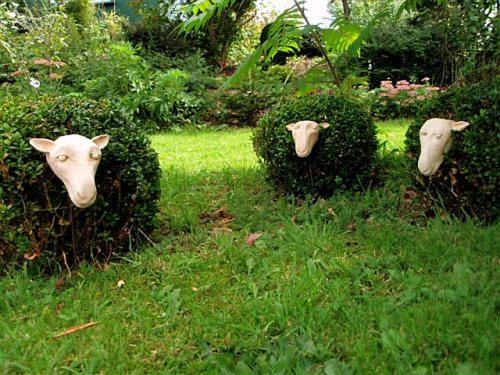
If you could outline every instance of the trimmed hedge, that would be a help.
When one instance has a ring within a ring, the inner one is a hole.
[[[275,183],[277,187],[285,192],[299,195],[328,196],[340,189],[358,189],[368,180],[374,164],[377,148],[375,126],[370,116],[361,104],[354,100],[327,94],[316,94],[292,100],[273,109],[262,119],[254,132],[254,147],[271,180]],[[296,156],[292,134],[284,126],[302,120],[309,120],[319,122],[328,122],[330,127],[321,131],[317,142],[311,154],[304,159]]]
[[[0,110],[0,263],[18,262],[24,257],[32,260],[33,265],[43,269],[57,265],[73,266],[84,260],[99,261],[108,259],[114,253],[133,249],[143,237],[143,233],[147,233],[154,229],[160,191],[159,182],[160,171],[157,154],[151,147],[148,139],[128,114],[106,101],[100,102],[72,95],[60,97],[45,96],[34,98],[4,97]],[[44,155],[32,148],[28,143],[30,138],[37,137],[55,139],[60,136],[75,133],[90,137],[106,133],[110,135],[110,143],[103,151],[103,157],[97,171],[96,180],[98,195],[96,203],[88,209],[79,209],[71,203],[63,184],[48,167]]]
[[[500,77],[490,82],[476,84],[468,87],[451,89],[431,100],[418,115],[407,131],[406,142],[410,166],[415,184],[420,191],[434,200],[439,206],[443,206],[454,215],[461,217],[470,216],[489,222],[497,220],[500,210],[500,123],[498,115],[500,110]],[[452,145],[438,171],[432,177],[424,177],[418,172],[417,163],[420,151],[419,129],[428,118],[446,118],[470,122],[470,126],[462,132],[453,132]]]

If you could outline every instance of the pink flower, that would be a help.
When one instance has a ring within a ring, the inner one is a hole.
[[[67,65],[64,62],[60,61],[50,61],[49,65],[52,66],[54,66],[58,68],[61,68]]]
[[[382,81],[380,85],[380,88],[390,90],[390,89],[394,89],[394,87],[391,81]]]
[[[424,77],[421,81],[425,83],[429,82],[430,80],[430,78],[428,77]]]
[[[394,97],[398,94],[399,90],[397,89],[390,89],[389,92],[388,96],[390,97]]]
[[[42,58],[35,58],[33,61],[34,64],[36,65],[40,65],[49,66],[50,62],[49,60]]]
[[[398,86],[403,85],[409,85],[409,82],[405,80],[399,80],[401,81],[397,81],[396,85]]]

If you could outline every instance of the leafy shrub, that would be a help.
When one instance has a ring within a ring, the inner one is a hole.
[[[488,83],[479,83],[468,87],[451,89],[433,99],[419,114],[408,130],[406,136],[406,142],[411,170],[414,171],[414,181],[421,191],[454,214],[461,216],[465,214],[489,221],[497,218],[500,211],[500,156],[500,125],[498,118],[500,97],[499,93],[500,79],[497,78]],[[416,168],[420,150],[419,129],[427,119],[435,117],[466,121],[470,123],[469,127],[461,132],[454,132],[451,147],[438,171],[430,178],[421,176]]]
[[[74,19],[75,22],[83,29],[87,28],[91,25],[94,20],[95,14],[95,8],[93,3],[89,0],[68,0],[65,5],[65,12]]]
[[[374,124],[370,117],[356,101],[336,95],[318,94],[295,99],[273,109],[262,119],[254,133],[254,147],[269,176],[279,188],[287,192],[301,195],[308,194],[326,196],[338,189],[357,189],[365,182],[371,173],[377,149],[377,143]],[[292,135],[284,126],[302,120],[311,120],[319,123],[328,122],[330,127],[321,131],[319,138],[311,154],[305,159],[296,156]]]
[[[173,69],[162,73],[157,73],[151,78],[149,91],[138,91],[133,94],[125,98],[134,102],[137,98],[141,98],[135,94],[144,94],[144,101],[137,106],[139,113],[143,114],[143,117],[156,123],[157,127],[161,129],[174,125],[181,125],[186,122],[195,121],[199,119],[206,103],[205,98],[201,95],[194,95],[188,88],[190,77],[188,73],[177,69]]]
[[[93,78],[91,69],[86,67],[94,65],[97,60],[101,59],[112,43],[112,38],[119,38],[118,23],[123,20],[116,16],[106,16],[103,21],[98,21],[94,14],[94,6],[90,4],[92,10],[86,17],[87,27],[79,27],[73,17],[66,15],[59,6],[36,8],[36,15],[11,4],[6,11],[0,10],[0,82],[3,82],[2,90],[8,91],[12,94],[24,94],[31,91],[44,94],[57,92],[64,93],[75,91],[81,91],[83,82],[88,79]],[[35,90],[29,84],[34,78],[42,84]],[[75,0],[74,5],[79,6]]]
[[[276,104],[283,95],[285,91],[285,83],[292,72],[291,67],[275,65],[266,70],[256,69],[246,82],[242,83],[236,88],[225,90],[221,90],[215,94],[215,99],[218,104],[211,111],[207,112],[208,116],[207,121],[218,121],[216,122],[240,126],[255,126],[266,111]]]
[[[127,113],[106,101],[99,102],[73,95],[59,97],[43,96],[36,98],[5,97],[0,110],[0,261],[19,260],[23,257],[36,259],[35,263],[43,268],[57,264],[73,265],[83,260],[106,260],[114,253],[131,249],[139,243],[143,235],[153,230],[160,191],[159,184],[159,165],[157,157],[148,140]],[[28,142],[31,137],[55,138],[74,133],[90,137],[105,133],[110,135],[111,140],[103,155],[96,177],[98,196],[96,203],[89,208],[81,210],[72,205],[62,183],[49,168],[43,155],[31,148]]]
[[[109,48],[108,53],[102,56],[95,61],[80,68],[79,73],[84,92],[92,98],[97,99],[103,97],[114,98],[138,119],[147,123],[152,123],[158,128],[163,129],[174,124],[181,124],[197,120],[206,106],[206,99],[203,95],[203,84],[192,78],[191,74],[178,69],[172,69],[162,72],[153,68],[129,43],[115,43]],[[74,81],[79,81],[75,77]]]

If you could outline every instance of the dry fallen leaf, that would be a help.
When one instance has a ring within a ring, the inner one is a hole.
[[[260,238],[261,238],[262,234],[263,233],[252,233],[250,234],[249,234],[246,240],[247,244],[250,246],[254,246],[256,241]]]
[[[40,253],[39,249],[34,249],[32,253],[26,253],[24,254],[24,258],[27,260],[32,260],[41,256],[41,251]]]
[[[60,291],[60,290],[65,283],[65,278],[59,278],[56,283],[55,285],[55,289],[58,291]]]

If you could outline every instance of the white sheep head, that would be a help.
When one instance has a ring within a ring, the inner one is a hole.
[[[295,149],[297,156],[303,158],[309,156],[312,151],[314,146],[318,140],[319,134],[320,129],[325,129],[329,127],[329,123],[321,123],[319,124],[313,121],[300,121],[285,126],[291,132],[295,143]]]
[[[421,150],[418,162],[418,168],[423,175],[427,176],[431,176],[438,170],[444,159],[444,155],[449,149],[451,145],[451,135],[452,131],[461,131],[468,127],[469,123],[462,121],[455,122],[455,121],[444,119],[434,118],[426,121],[420,130],[420,138]]]
[[[109,141],[109,135],[102,135],[89,139],[80,135],[66,135],[58,138],[54,141],[48,139],[38,138],[34,138],[30,140],[30,144],[37,150],[46,154],[47,162],[54,173],[64,184],[71,200],[78,208],[85,208],[91,206],[96,200],[97,192],[95,182],[95,176],[97,168],[101,158],[101,150],[106,147]]]

